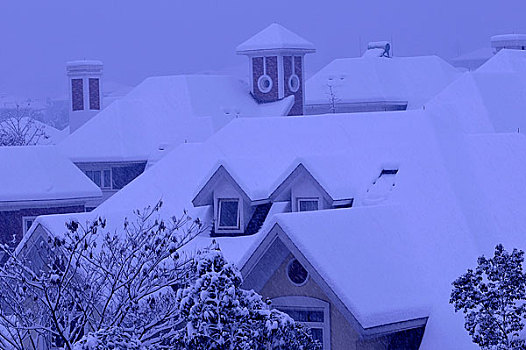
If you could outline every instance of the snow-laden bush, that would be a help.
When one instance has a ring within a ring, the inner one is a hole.
[[[82,338],[80,341],[73,345],[73,350],[145,350],[140,341],[133,333],[128,330],[125,331],[121,328],[116,328],[102,329],[96,332],[91,333]]]
[[[500,244],[495,247],[494,257],[489,259],[483,256],[478,258],[478,265],[475,270],[470,269],[463,275],[453,282],[453,289],[450,302],[454,305],[456,311],[462,311],[465,315],[465,327],[474,342],[483,349],[491,350],[526,349],[525,341],[521,336],[521,332],[524,328],[523,320],[526,313],[526,275],[523,271],[524,252],[514,249],[510,254]]]
[[[65,234],[39,238],[27,245],[17,255],[4,246],[3,250],[9,257],[8,263],[0,267],[0,330],[0,349],[32,350],[44,345],[51,345],[69,350],[85,333],[114,328],[133,329],[137,339],[148,345],[160,343],[164,337],[169,337],[179,318],[175,300],[175,286],[186,283],[188,260],[179,254],[180,249],[201,231],[201,223],[185,215],[165,221],[157,217],[161,202],[154,207],[143,211],[136,211],[136,218],[131,221],[126,220],[121,229],[113,230],[106,229],[106,221],[100,218],[84,225],[75,221],[68,223]]]
[[[178,310],[184,321],[183,328],[179,330],[172,342],[173,346],[178,349],[211,350],[250,349],[320,349],[319,344],[315,344],[308,329],[295,322],[286,314],[277,310],[271,310],[268,302],[263,301],[262,297],[253,291],[241,290],[242,278],[240,272],[231,264],[226,261],[218,247],[201,251],[192,262],[191,269],[193,279],[192,283],[178,290],[177,295]]]
[[[44,125],[36,120],[37,112],[31,108],[30,103],[27,103],[26,106],[21,106],[17,104],[16,107],[9,109],[4,109],[0,111],[0,146],[23,146],[40,144],[50,137],[44,131]]]

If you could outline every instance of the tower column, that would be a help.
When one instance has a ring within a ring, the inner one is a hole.
[[[303,66],[305,54],[316,52],[313,44],[278,24],[272,24],[237,47],[237,53],[248,56],[249,62],[251,92],[257,102],[261,103],[277,101],[292,95],[295,102],[288,115],[304,115],[304,70]]]
[[[103,64],[99,61],[93,61],[83,60],[81,61],[74,61],[66,63],[66,69],[68,81],[69,103],[69,123],[70,133],[72,133],[94,116],[102,109],[102,80]]]

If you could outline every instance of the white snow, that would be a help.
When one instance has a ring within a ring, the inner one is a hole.
[[[334,199],[354,197],[356,205],[352,208],[302,213],[286,213],[286,203],[274,203],[269,218],[258,234],[246,237],[216,238],[227,258],[241,266],[264,239],[274,223],[280,225],[296,246],[365,328],[421,317],[429,317],[421,349],[476,349],[463,327],[463,316],[455,313],[449,302],[452,281],[475,264],[479,254],[491,254],[496,243],[503,243],[507,249],[526,249],[526,175],[526,137],[513,129],[522,126],[525,95],[522,56],[503,50],[478,71],[465,74],[419,111],[344,114],[304,117],[242,118],[235,119],[201,144],[183,144],[170,151],[135,180],[91,213],[74,215],[81,220],[103,214],[115,228],[134,210],[164,199],[163,215],[179,215],[185,208],[208,223],[211,219],[211,207],[191,208],[191,200],[221,164],[253,199],[265,199],[301,163]],[[53,234],[60,234],[67,216],[42,216],[36,220]],[[382,169],[398,169],[398,173],[387,181],[377,182]],[[195,249],[212,241],[203,234],[187,248]],[[369,199],[367,189],[373,189],[373,197]],[[441,67],[442,61],[429,58]]]
[[[33,140],[39,145],[55,145],[61,142],[68,136],[69,132],[69,128],[65,128],[64,130],[59,130],[47,124],[41,122],[35,119],[31,119],[28,117],[24,117],[19,119],[7,119],[3,121],[0,121],[0,123],[6,123],[6,125],[19,125],[21,130],[27,128],[27,132],[28,138],[35,134],[39,134],[43,131],[44,135],[36,140],[36,138]],[[28,127],[28,123],[33,124]]]
[[[310,42],[277,23],[273,23],[244,42],[236,47],[236,51],[241,54],[248,53],[252,51],[269,50],[284,50],[289,49],[300,50],[306,52],[314,52],[316,47]]]
[[[450,60],[453,66],[465,68],[471,70],[477,69],[479,67],[487,61],[492,57],[493,57],[494,53],[493,49],[489,47],[486,47],[478,49],[462,54]]]
[[[502,50],[474,72],[465,73],[461,78],[451,84],[431,100],[426,106],[427,110],[432,110],[435,115],[434,120],[446,128],[457,129],[469,133],[508,132],[519,132],[526,129],[526,119],[524,115],[524,101],[526,97],[526,52],[515,50]]]
[[[182,143],[203,141],[230,121],[237,118],[263,116],[286,115],[294,101],[290,98],[273,103],[258,105],[251,96],[245,83],[227,76],[190,75],[186,76],[149,77],[124,97],[113,103],[64,140],[59,146],[62,152],[75,162],[110,161],[145,161],[162,145],[177,145]]]
[[[102,195],[100,189],[77,168],[72,162],[60,155],[56,148],[52,146],[26,146],[24,147],[0,147],[0,163],[2,167],[0,174],[0,202],[77,199],[97,198]]]
[[[101,61],[97,60],[73,60],[75,61],[70,61],[66,63],[66,67],[71,67],[90,66],[103,66],[103,64]]]
[[[323,104],[329,104],[328,86],[332,86],[337,103],[382,102],[408,102],[408,109],[421,108],[423,104],[460,76],[460,72],[437,56],[421,56],[417,57],[394,57],[389,59],[378,57],[368,57],[337,59],[333,61],[306,81],[306,105]]]

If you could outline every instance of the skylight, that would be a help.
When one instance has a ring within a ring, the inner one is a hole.
[[[396,176],[398,172],[398,169],[383,169],[378,177],[371,185],[367,190],[365,197],[365,204],[375,204],[381,202],[387,198],[396,185]]]

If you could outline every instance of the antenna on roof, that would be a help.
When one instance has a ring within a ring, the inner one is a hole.
[[[362,56],[361,55],[361,35],[359,35],[359,39],[358,44],[359,44],[358,46],[359,48],[358,53],[358,57]]]

